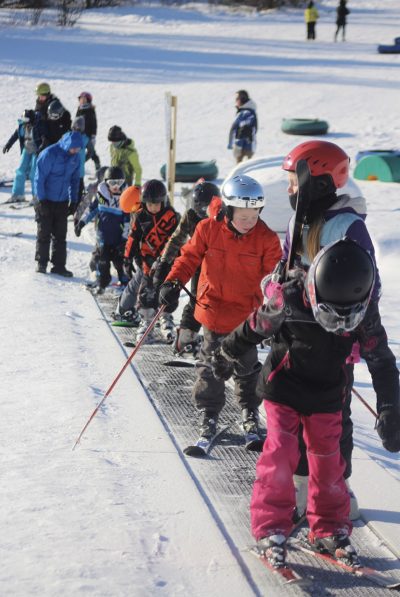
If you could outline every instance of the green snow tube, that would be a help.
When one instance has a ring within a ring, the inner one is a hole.
[[[175,177],[175,182],[196,182],[199,178],[203,178],[208,181],[217,179],[218,174],[218,170],[215,159],[210,161],[186,162],[177,162],[175,166],[176,170]],[[160,173],[163,179],[166,180],[166,163],[160,168]]]
[[[306,135],[310,136],[319,135],[325,135],[328,131],[329,125],[327,121],[316,119],[309,119],[301,118],[285,119],[285,117],[282,121],[281,129],[284,133],[296,135]]]
[[[400,182],[400,155],[394,155],[388,152],[388,153],[373,154],[362,157],[357,164],[354,171],[354,178],[361,180],[378,180],[384,182]]]

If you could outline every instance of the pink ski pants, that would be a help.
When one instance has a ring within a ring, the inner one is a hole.
[[[340,453],[339,442],[342,430],[341,421],[341,411],[334,413],[317,413],[310,416],[303,416],[290,407],[264,400],[267,417],[268,435],[256,467],[256,480],[254,484],[250,508],[252,532],[257,540],[268,535],[278,532],[289,536],[293,525],[292,516],[296,503],[293,476],[299,460],[298,431],[300,421],[304,427],[304,438],[307,449],[309,469],[307,516],[311,531],[319,538],[341,532],[350,533],[352,528],[349,518],[350,500],[343,476],[345,463]]]

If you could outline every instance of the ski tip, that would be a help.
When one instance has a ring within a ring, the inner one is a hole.
[[[163,362],[164,367],[165,366],[174,367],[193,368],[195,365],[194,361],[193,363],[187,360],[182,360],[174,359],[169,361]]]
[[[132,341],[127,341],[123,343],[124,346],[130,348],[134,348],[136,345],[136,343]]]
[[[207,455],[207,452],[202,448],[198,446],[194,445],[191,445],[186,447],[183,451],[185,455],[193,457],[203,457]]]
[[[253,440],[249,442],[245,445],[245,447],[247,451],[258,452],[262,452],[263,450],[264,443],[265,439],[256,439],[258,440]]]

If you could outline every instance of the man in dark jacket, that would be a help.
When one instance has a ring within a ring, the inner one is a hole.
[[[67,217],[74,213],[77,205],[80,174],[80,158],[79,153],[82,146],[82,137],[80,133],[75,131],[66,133],[59,142],[46,148],[39,156],[35,175],[35,192],[38,202],[36,206],[37,236],[35,260],[38,262],[36,271],[40,273],[46,273],[47,265],[50,258],[50,242],[51,244],[51,260],[53,266],[50,272],[71,278],[72,273],[66,269],[66,249]]]
[[[41,142],[38,148],[39,152],[50,145],[59,141],[63,134],[71,129],[71,115],[64,107],[56,96],[51,93],[50,84],[43,82],[36,86],[37,99],[35,109],[40,115],[42,124],[41,131]]]

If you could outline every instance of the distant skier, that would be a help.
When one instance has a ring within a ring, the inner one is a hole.
[[[123,170],[127,184],[129,186],[133,185],[141,187],[142,169],[139,159],[139,156],[136,148],[133,139],[128,138],[119,126],[115,125],[109,129],[108,135],[108,139],[111,143],[110,147],[111,165],[119,167]]]
[[[75,234],[79,237],[83,228],[91,221],[96,220],[96,246],[91,258],[90,269],[97,272],[97,279],[94,288],[94,294],[103,294],[106,288],[110,284],[112,277],[110,272],[111,262],[116,269],[120,283],[125,286],[128,282],[128,278],[124,272],[123,265],[125,245],[129,233],[130,223],[130,217],[120,209],[119,201],[122,192],[126,186],[124,175],[121,169],[116,167],[111,167],[106,169],[103,182],[99,184],[96,197],[92,201],[80,219],[75,225]]]
[[[236,104],[237,115],[230,129],[228,145],[228,149],[233,149],[233,156],[239,164],[245,157],[249,159],[254,155],[256,144],[256,136],[258,125],[255,102],[249,96],[247,91],[243,90],[239,90],[236,94],[235,106]]]
[[[307,28],[307,40],[316,40],[316,23],[319,17],[318,9],[316,9],[312,0],[309,0],[307,7],[304,12],[304,16]]]
[[[101,168],[100,160],[95,150],[96,137],[97,133],[97,120],[95,108],[93,104],[93,97],[91,93],[84,91],[78,95],[79,106],[76,113],[76,117],[80,116],[84,118],[85,127],[84,128],[84,132],[89,138],[88,144],[86,150],[86,161],[92,159],[95,165],[96,171],[97,171]]]
[[[347,16],[350,12],[346,5],[348,0],[340,0],[339,4],[336,10],[337,14],[336,24],[337,28],[335,33],[334,40],[336,43],[338,34],[342,29],[342,41],[345,41],[345,31],[347,20]]]
[[[194,313],[196,320],[203,325],[203,340],[196,369],[196,380],[193,390],[193,397],[200,415],[200,436],[211,439],[216,433],[218,419],[225,403],[225,385],[223,380],[215,377],[210,366],[212,355],[225,336],[233,330],[262,300],[260,280],[271,271],[281,256],[281,248],[278,236],[260,218],[260,213],[265,204],[263,189],[259,183],[249,176],[239,175],[226,181],[222,188],[222,197],[225,208],[216,218],[207,218],[199,222],[192,237],[181,249],[181,256],[175,260],[171,270],[160,290],[160,302],[169,306],[177,305],[181,287],[188,282],[199,267],[201,268],[197,290],[197,302]],[[246,434],[258,434],[258,408],[261,401],[255,394],[256,383],[260,367],[256,347],[250,347],[249,352],[244,355],[235,371],[235,394],[241,408],[243,427]]]
[[[369,304],[374,285],[375,268],[372,257],[354,241],[344,239],[328,244],[316,255],[307,273],[302,269],[291,270],[289,280],[277,288],[264,305],[250,315],[246,321],[224,340],[212,363],[216,374],[227,379],[235,366],[249,349],[265,339],[271,339],[271,349],[258,380],[258,395],[263,398],[268,422],[268,435],[258,462],[250,509],[252,530],[260,552],[274,568],[285,567],[287,539],[293,528],[292,514],[296,503],[293,476],[299,459],[298,430],[302,421],[309,464],[307,516],[310,527],[308,539],[310,549],[322,553],[327,553],[344,565],[359,566],[357,555],[349,539],[353,526],[349,518],[350,498],[344,479],[345,462],[340,452],[342,402],[347,383],[344,368],[355,341],[359,341],[362,358],[366,361],[377,397],[378,424],[377,430],[385,449],[391,452],[400,452],[399,374],[395,357],[388,346],[387,337],[374,304]]]

